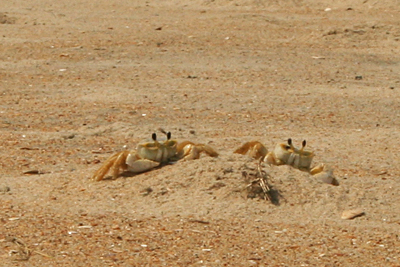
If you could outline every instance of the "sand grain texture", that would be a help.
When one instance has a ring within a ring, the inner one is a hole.
[[[399,1],[321,1],[177,0],[155,1],[49,1],[45,0],[2,2],[0,13],[0,165],[0,266],[400,266],[399,128],[400,124],[400,5]],[[89,178],[110,155],[126,148],[132,149],[140,142],[148,140],[159,127],[171,131],[174,138],[208,144],[218,150],[220,157],[178,162],[143,174],[89,183]],[[340,186],[333,186],[294,169],[265,166],[274,199],[272,203],[248,192],[244,174],[255,174],[258,162],[232,152],[246,141],[259,140],[269,149],[290,137],[298,144],[306,138],[307,148],[315,151],[314,163],[325,163],[332,167]],[[360,209],[366,214],[351,220],[341,220],[342,211]]]

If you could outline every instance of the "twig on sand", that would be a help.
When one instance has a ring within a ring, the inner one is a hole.
[[[255,174],[256,179],[250,181],[250,182],[247,186],[247,188],[254,187],[257,183],[263,192],[263,196],[264,200],[272,201],[272,200],[271,194],[270,196],[271,190],[268,184],[268,180],[269,176],[262,168],[262,160],[260,159],[257,166],[257,170],[256,175]],[[247,174],[247,172],[243,172],[243,177],[244,175],[247,180],[251,175]]]
[[[259,177],[258,180],[261,188],[262,188],[264,195],[264,199],[270,201],[271,201],[270,192],[271,190],[268,184],[268,182],[267,180],[269,176],[262,168],[262,160],[260,159],[257,166],[257,173]]]

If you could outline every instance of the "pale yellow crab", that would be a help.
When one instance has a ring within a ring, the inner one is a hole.
[[[163,141],[157,141],[157,136],[154,132],[152,135],[153,142],[144,143],[137,146],[136,150],[118,152],[105,161],[105,163],[96,171],[92,177],[92,180],[97,181],[103,180],[106,174],[111,170],[113,179],[116,179],[123,171],[127,171],[135,173],[139,173],[148,171],[158,166],[163,163],[167,163],[177,161],[181,159],[198,159],[201,153],[203,152],[212,157],[217,157],[218,153],[210,146],[202,144],[195,144],[189,141],[185,141],[181,143],[171,139],[171,132],[166,133],[162,130],[163,133],[167,135],[167,140]]]
[[[314,152],[304,150],[306,143],[306,139],[302,143],[302,147],[299,149],[293,146],[292,139],[289,138],[287,143],[278,143],[272,152],[268,152],[267,148],[261,143],[257,141],[248,142],[243,145],[233,153],[246,154],[256,159],[259,159],[269,164],[278,166],[283,165],[287,165],[314,175],[323,181],[328,183],[337,184],[337,182],[333,175],[333,170],[328,166],[322,163],[312,168],[310,166],[315,155]]]
[[[305,171],[310,171],[310,167],[314,156],[314,152],[304,150],[306,144],[306,140],[303,140],[302,145],[300,149],[295,148],[292,143],[292,139],[289,138],[287,144],[282,143],[277,144],[273,152],[269,152],[264,159],[264,161],[271,165],[288,165],[300,170]]]

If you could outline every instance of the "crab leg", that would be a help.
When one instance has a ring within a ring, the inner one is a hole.
[[[102,167],[95,172],[91,179],[95,181],[99,181],[103,179],[110,169],[112,169],[114,179],[118,177],[119,171],[121,169],[126,170],[127,168],[125,161],[130,151],[123,151],[115,154],[105,161],[105,162]]]
[[[252,141],[244,144],[239,148],[234,151],[234,153],[240,154],[244,155],[248,153],[249,156],[254,158],[256,159],[260,159],[260,158],[264,159],[264,158],[268,153],[268,149],[261,143],[257,141]]]
[[[210,146],[202,144],[195,144],[192,142],[188,141],[184,141],[184,142],[179,143],[177,149],[177,159],[199,159],[202,152],[204,152],[211,157],[218,157],[219,154],[212,148]]]

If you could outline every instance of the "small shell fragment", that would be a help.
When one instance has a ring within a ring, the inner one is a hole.
[[[31,170],[27,171],[24,171],[23,174],[26,175],[39,175],[44,174],[44,172],[37,170]]]
[[[346,219],[350,220],[355,218],[358,217],[365,215],[365,212],[361,209],[360,208],[358,209],[347,210],[343,212],[341,217],[342,219]]]
[[[90,225],[81,225],[83,226],[79,226],[76,228],[81,229],[90,229],[93,227]]]

